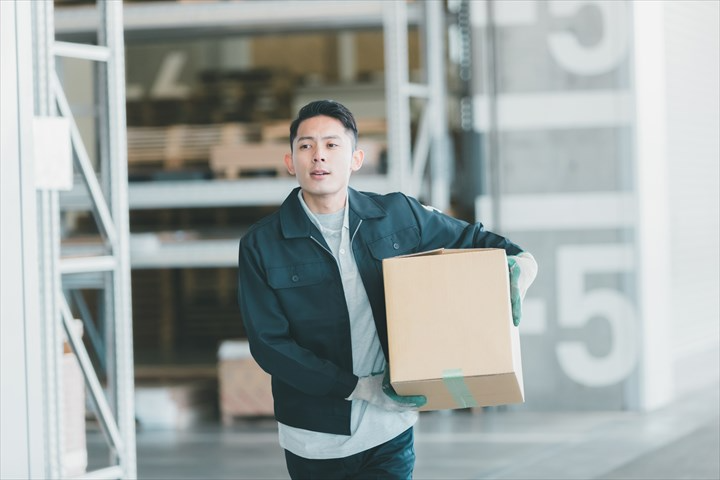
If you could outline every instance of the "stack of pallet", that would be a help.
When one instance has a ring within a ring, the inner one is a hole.
[[[231,123],[207,125],[175,125],[167,127],[129,127],[127,132],[128,140],[128,162],[130,169],[134,167],[153,167],[168,170],[178,170],[200,166],[207,168],[212,148],[218,145],[240,143],[256,140],[258,135],[258,128],[252,124]]]
[[[257,143],[230,143],[216,146],[211,149],[210,166],[216,176],[231,179],[236,179],[242,175],[262,173],[277,176],[287,175],[287,171],[283,161],[285,154],[290,153],[290,148],[286,143],[264,142]]]
[[[386,119],[378,118],[358,117],[356,121],[358,130],[360,134],[358,141],[358,148],[364,150],[364,164],[359,173],[377,174],[382,172],[382,157],[386,149]],[[275,168],[282,169],[282,152],[289,153],[289,127],[292,121],[291,119],[263,122],[261,132],[262,143],[258,144],[261,149],[256,152],[246,152],[252,155],[245,155],[246,158],[254,158],[258,160],[263,156],[267,159],[272,159],[276,164]],[[243,162],[239,159],[241,151],[235,150],[235,162]]]

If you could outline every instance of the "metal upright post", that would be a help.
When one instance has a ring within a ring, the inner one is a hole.
[[[397,188],[413,195],[418,193],[411,190],[411,171],[410,158],[411,146],[410,123],[410,111],[406,89],[408,81],[407,8],[404,1],[388,1],[384,3],[384,39],[386,106],[388,130],[387,134],[388,140],[388,176]]]
[[[123,19],[121,2],[98,2],[101,20],[98,42],[108,48],[110,57],[106,63],[105,75],[107,83],[105,108],[107,113],[107,147],[100,149],[108,154],[107,161],[103,163],[109,177],[108,188],[106,194],[116,230],[117,236],[113,251],[116,261],[107,295],[106,312],[113,312],[107,317],[115,319],[113,323],[107,327],[114,339],[114,368],[108,368],[108,382],[116,392],[113,399],[119,432],[124,441],[125,452],[119,463],[127,479],[136,477],[135,439],[134,378],[132,340],[132,322],[130,284],[129,226],[126,124]]]
[[[426,32],[425,48],[426,52],[430,110],[432,114],[430,161],[431,181],[430,201],[433,206],[441,210],[446,210],[450,205],[450,193],[453,159],[448,130],[448,119],[446,101],[446,75],[444,29],[444,5],[440,0],[427,0],[424,5],[426,11],[424,17]]]
[[[488,176],[489,182],[487,186],[492,201],[491,214],[493,221],[493,230],[502,232],[502,219],[500,213],[503,182],[499,145],[498,116],[497,98],[498,94],[498,82],[497,35],[495,21],[495,0],[488,0],[485,5],[487,18],[484,53],[487,59],[485,66],[486,95],[488,100],[488,117],[486,149],[485,158],[487,158]]]
[[[62,470],[62,442],[63,434],[61,413],[62,409],[62,377],[60,367],[60,360],[62,353],[62,342],[59,311],[57,307],[61,293],[61,278],[59,270],[60,244],[59,212],[58,193],[52,190],[38,190],[37,196],[39,289],[40,311],[43,345],[44,418],[46,429],[45,447],[46,473],[47,478],[60,478]],[[32,4],[33,10],[34,46],[33,50],[34,76],[35,115],[40,117],[55,116],[56,112],[50,77],[54,74],[55,64],[52,49],[54,39],[53,14],[53,2],[39,1]]]

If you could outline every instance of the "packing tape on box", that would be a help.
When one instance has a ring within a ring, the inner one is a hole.
[[[467,386],[464,380],[463,370],[458,368],[456,369],[448,369],[444,370],[442,375],[443,381],[447,389],[450,393],[458,406],[462,408],[477,407],[478,405]]]

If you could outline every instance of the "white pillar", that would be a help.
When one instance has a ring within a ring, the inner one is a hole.
[[[633,2],[634,68],[636,171],[637,218],[637,281],[641,328],[638,394],[638,409],[649,410],[660,407],[672,400],[672,381],[670,297],[670,238],[667,140],[664,28],[664,6],[662,1]]]
[[[22,1],[0,1],[0,44],[2,51],[0,58],[0,121],[2,125],[0,147],[0,215],[2,219],[2,240],[0,244],[0,353],[0,375],[3,381],[0,394],[0,478],[47,478],[45,467],[43,396],[41,361],[41,338],[38,307],[38,276],[35,190],[33,172],[31,129],[33,114],[32,70],[31,3]]]

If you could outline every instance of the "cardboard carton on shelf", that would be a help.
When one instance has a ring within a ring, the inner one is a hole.
[[[88,464],[88,454],[86,444],[86,403],[85,380],[77,356],[73,351],[67,338],[65,338],[63,344],[63,354],[61,363],[62,381],[62,392],[63,406],[61,414],[63,427],[62,450],[62,477],[72,477],[81,475],[86,472]],[[82,320],[74,319],[72,326],[78,339],[82,338],[84,329]]]
[[[441,410],[518,403],[524,402],[524,394],[518,329],[513,325],[510,304],[508,271],[505,251],[498,249],[472,249],[452,250],[443,249],[419,254],[391,258],[383,260],[389,344],[391,383],[400,395],[425,395],[429,402],[420,410]]]
[[[218,351],[218,371],[220,410],[223,424],[232,424],[234,417],[247,417],[270,416],[274,415],[274,409],[270,375],[263,371],[251,356],[247,340],[227,340],[222,342]]]
[[[184,367],[176,369],[166,369],[159,366],[156,370],[160,375],[152,376],[152,369],[142,368],[140,376],[144,378],[135,382],[135,417],[142,429],[170,429],[181,430],[191,428],[213,418],[215,414],[216,396],[215,380],[208,378],[188,378],[196,374],[196,369]],[[170,378],[177,375],[184,378]]]

